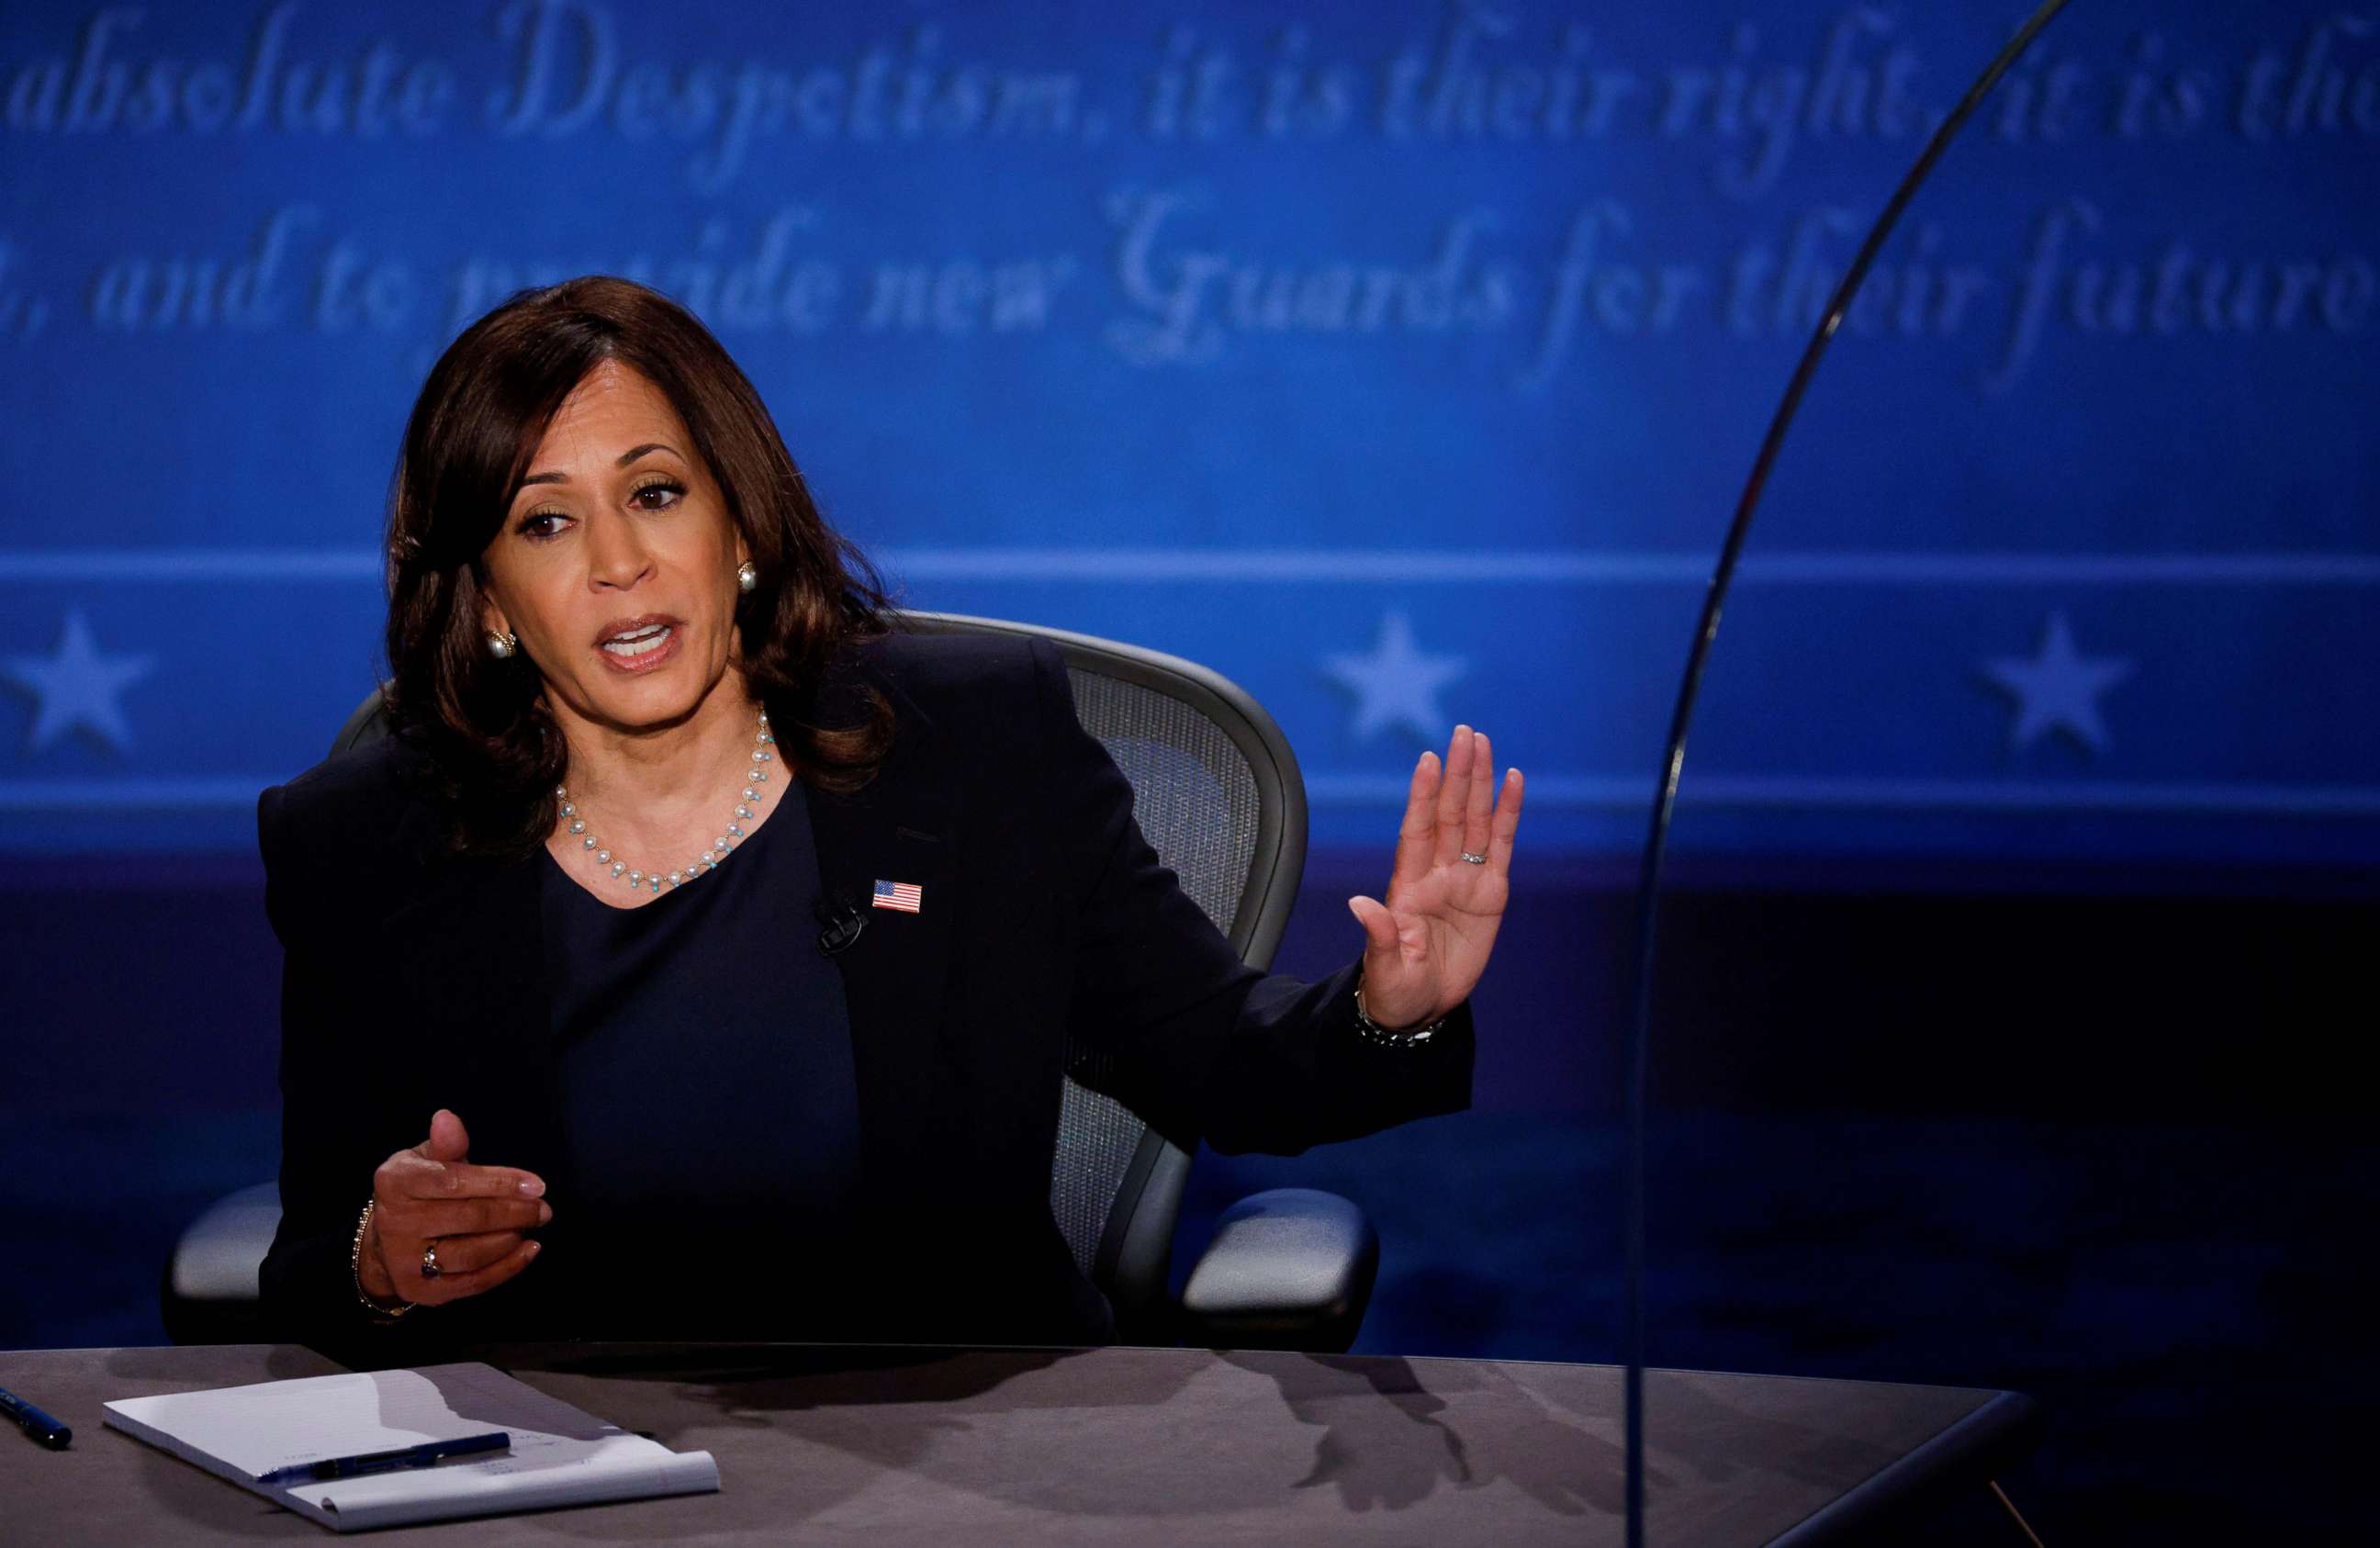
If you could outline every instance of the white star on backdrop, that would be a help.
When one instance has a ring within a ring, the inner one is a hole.
[[[1409,621],[1401,611],[1384,615],[1376,643],[1370,655],[1333,654],[1324,658],[1327,675],[1356,694],[1359,700],[1353,734],[1361,741],[1390,726],[1406,726],[1427,743],[1440,739],[1451,728],[1437,704],[1438,690],[1466,673],[1468,661],[1459,657],[1425,655],[1417,649]]]
[[[2019,710],[2011,739],[2014,747],[2021,750],[2050,731],[2062,731],[2094,753],[2104,751],[2109,739],[2098,711],[2098,695],[2131,674],[2133,664],[2128,659],[2083,657],[2077,651],[2064,614],[2053,612],[2046,622],[2036,655],[2033,659],[1999,658],[1985,663],[1985,675],[2018,699]]]
[[[102,656],[79,611],[67,611],[55,651],[52,656],[12,656],[1,669],[11,682],[37,696],[39,703],[30,734],[30,749],[38,753],[78,726],[89,731],[117,753],[125,751],[132,737],[116,698],[124,688],[153,670],[152,656]]]

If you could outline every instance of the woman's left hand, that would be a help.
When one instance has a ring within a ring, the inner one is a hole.
[[[1456,727],[1442,766],[1435,754],[1424,752],[1415,768],[1385,904],[1366,895],[1349,899],[1349,906],[1366,935],[1361,1001],[1367,1015],[1385,1027],[1404,1028],[1433,1022],[1466,999],[1485,970],[1507,901],[1509,870],[1523,799],[1523,777],[1512,768],[1497,792],[1489,739],[1465,726]]]

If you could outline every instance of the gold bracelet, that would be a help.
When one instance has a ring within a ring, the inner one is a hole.
[[[413,1303],[399,1299],[393,1305],[372,1297],[363,1287],[360,1276],[360,1258],[363,1243],[371,1221],[376,1202],[368,1200],[360,1215],[351,1247],[350,1263],[351,1276],[358,1300],[379,1321],[393,1322],[413,1309]]]

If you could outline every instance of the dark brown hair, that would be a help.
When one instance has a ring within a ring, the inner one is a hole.
[[[856,697],[856,724],[821,725],[817,689],[837,655],[885,628],[882,583],[857,550],[826,525],[756,390],[721,345],[688,311],[653,290],[617,277],[589,276],[518,293],[467,328],[434,365],[410,415],[392,492],[388,526],[390,607],[385,644],[394,679],[384,692],[393,729],[431,754],[433,794],[446,809],[455,848],[491,855],[530,853],[551,830],[567,749],[542,700],[540,677],[524,655],[498,661],[486,647],[480,558],[495,537],[552,418],[575,387],[601,362],[612,360],[648,378],[675,408],[748,550],[760,583],[735,604],[744,673],[769,710],[782,750],[805,781],[825,790],[855,790],[871,778],[892,740],[891,706],[871,688]]]

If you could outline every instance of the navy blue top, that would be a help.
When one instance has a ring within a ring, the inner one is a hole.
[[[717,868],[635,909],[604,904],[548,857],[541,880],[543,925],[569,1184],[555,1196],[557,1228],[566,1210],[572,1264],[606,1312],[601,1335],[797,1339],[822,1336],[834,1312],[828,1297],[852,1222],[858,1161],[857,1099],[842,974],[816,946],[820,874],[801,786],[786,780],[779,808]]]

